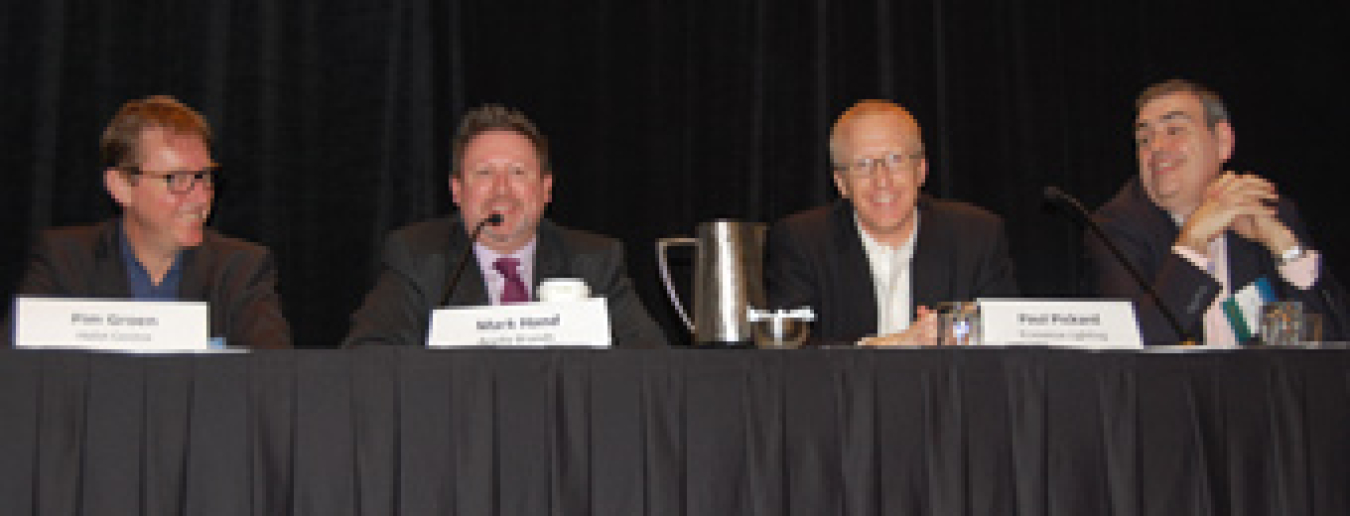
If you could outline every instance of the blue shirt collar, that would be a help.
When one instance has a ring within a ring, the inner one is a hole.
[[[154,284],[148,272],[138,260],[126,235],[123,222],[118,227],[119,245],[132,298],[148,300],[175,300],[179,298],[179,287],[182,274],[181,270],[183,253],[180,251],[175,257],[171,267],[159,285]]]

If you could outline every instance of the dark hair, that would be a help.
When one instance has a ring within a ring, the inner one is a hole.
[[[1160,97],[1177,93],[1188,93],[1197,97],[1202,105],[1207,127],[1213,129],[1218,122],[1229,122],[1229,113],[1221,97],[1214,91],[1200,84],[1182,78],[1175,78],[1149,86],[1136,99],[1136,112],[1142,110],[1145,105]]]
[[[452,141],[453,162],[452,173],[457,176],[462,173],[462,163],[464,150],[473,139],[484,133],[492,131],[508,131],[516,133],[526,138],[532,143],[544,174],[551,174],[551,168],[548,157],[547,140],[530,119],[520,111],[497,104],[487,104],[474,109],[465,114]]]
[[[102,134],[100,145],[100,155],[104,168],[118,168],[139,165],[139,145],[146,129],[160,128],[176,134],[199,136],[209,147],[212,137],[210,128],[202,115],[168,95],[156,95],[142,99],[129,101],[122,105]]]

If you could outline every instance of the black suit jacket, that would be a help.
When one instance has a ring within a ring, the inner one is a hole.
[[[824,342],[854,342],[877,331],[878,306],[873,278],[850,202],[841,200],[832,205],[820,207],[788,217],[771,227],[768,238],[766,285],[770,306],[785,308],[811,306],[818,316],[811,330],[812,340]],[[1001,218],[967,203],[937,200],[922,195],[917,204],[920,216],[911,271],[911,306],[925,305],[933,308],[938,302],[971,301],[980,297],[1013,297],[1018,291]]]
[[[182,275],[179,287],[179,300],[204,301],[209,305],[210,333],[212,337],[225,337],[227,345],[234,347],[267,348],[291,348],[290,330],[282,312],[276,288],[277,274],[275,263],[269,251],[263,246],[225,236],[207,228],[200,246],[184,250],[181,259]],[[121,218],[116,218],[95,225],[52,229],[42,232],[33,248],[27,269],[18,289],[18,295],[128,299],[131,295],[118,237]]]
[[[389,344],[419,346],[425,345],[432,310],[439,307],[453,267],[471,245],[461,218],[456,215],[417,223],[391,233],[383,249],[383,268],[374,287],[353,317],[351,330],[344,345]],[[592,233],[565,228],[542,219],[538,227],[532,293],[540,281],[551,278],[581,278],[591,288],[592,295],[606,297],[615,347],[666,347],[666,337],[649,315],[637,295],[627,274],[621,244],[615,240]],[[469,265],[449,299],[449,306],[480,306],[490,304],[484,277],[471,256]]]
[[[1169,214],[1149,199],[1139,180],[1136,176],[1093,215],[1104,231],[1158,292],[1162,302],[1177,318],[1188,338],[1202,338],[1204,314],[1221,290],[1221,284],[1206,272],[1171,250],[1181,231]],[[1275,257],[1261,245],[1229,231],[1225,234],[1231,284],[1239,290],[1260,277],[1266,277],[1280,299],[1303,301],[1306,310],[1324,314],[1324,339],[1344,340],[1343,289],[1323,262],[1318,281],[1310,290],[1301,290],[1286,282],[1278,272]],[[1184,339],[1176,333],[1156,304],[1094,235],[1084,235],[1089,286],[1097,296],[1132,299],[1135,304],[1144,340],[1151,344],[1175,344]],[[1278,217],[1294,232],[1305,247],[1314,247],[1292,201],[1281,199]]]

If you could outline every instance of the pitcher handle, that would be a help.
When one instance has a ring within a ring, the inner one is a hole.
[[[667,248],[674,246],[697,246],[697,239],[684,237],[674,237],[657,239],[657,256],[660,275],[667,293],[679,316],[691,333],[695,332],[695,326],[689,317],[674,288],[670,275],[667,256]]]

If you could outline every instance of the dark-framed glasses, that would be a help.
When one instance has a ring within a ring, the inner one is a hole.
[[[195,186],[200,183],[206,188],[213,188],[215,184],[215,177],[220,167],[216,165],[196,171],[178,171],[163,173],[156,173],[143,171],[134,166],[121,167],[129,174],[153,179],[162,180],[170,192],[176,194],[185,194],[192,191]]]
[[[924,154],[920,152],[914,153],[891,153],[875,158],[860,158],[844,165],[837,166],[837,170],[843,171],[860,179],[869,179],[873,177],[878,166],[884,167],[888,172],[893,173],[911,169],[915,166],[924,158]]]

